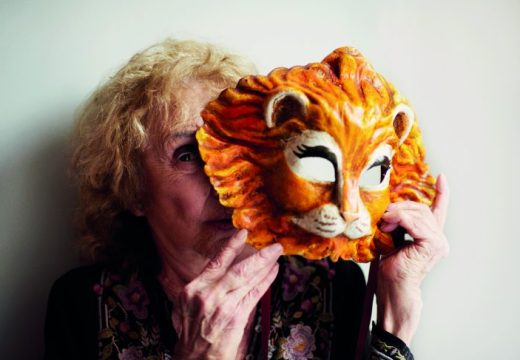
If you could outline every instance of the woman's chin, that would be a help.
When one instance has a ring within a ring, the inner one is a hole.
[[[229,241],[230,237],[234,235],[238,230],[232,226],[231,222],[219,221],[212,221],[210,222],[205,222],[202,232],[200,233],[194,246],[194,250],[209,259],[213,258]]]

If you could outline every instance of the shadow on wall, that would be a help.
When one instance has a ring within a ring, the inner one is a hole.
[[[18,157],[4,161],[0,169],[0,227],[1,231],[0,254],[0,359],[41,359],[43,354],[43,327],[48,293],[54,280],[65,271],[79,263],[76,256],[72,239],[73,192],[66,174],[66,170],[69,157],[68,137],[69,129],[58,132],[41,134],[42,143],[29,145],[24,143],[23,138],[18,145],[22,154]],[[62,124],[71,122],[62,120]]]

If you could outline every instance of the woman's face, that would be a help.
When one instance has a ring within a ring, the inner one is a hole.
[[[180,99],[185,99],[186,116],[180,121],[164,147],[165,151],[160,153],[152,147],[144,153],[143,166],[147,186],[146,197],[143,206],[143,214],[147,219],[152,230],[156,244],[160,253],[165,252],[211,258],[220,247],[219,245],[236,231],[231,222],[231,211],[221,205],[203,170],[203,163],[199,156],[198,147],[195,137],[195,131],[202,125],[201,110],[212,96],[200,83],[191,82],[179,92]]]

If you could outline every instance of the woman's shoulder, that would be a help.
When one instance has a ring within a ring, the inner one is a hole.
[[[45,326],[45,359],[88,359],[97,357],[97,332],[98,328],[97,317],[97,296],[95,292],[95,284],[99,283],[104,267],[100,265],[83,266],[70,270],[58,278],[52,286],[48,299]]]
[[[137,282],[140,283],[144,279],[148,279],[147,273],[142,269],[133,266],[117,264],[107,264],[101,263],[76,267],[66,272],[55,281],[51,288],[49,300],[57,299],[66,299],[68,303],[77,301],[81,304],[87,301],[93,301],[106,290],[110,288],[125,286],[129,286]]]
[[[100,277],[102,272],[106,270],[106,266],[102,264],[92,264],[88,265],[85,265],[73,268],[67,271],[56,279],[55,283],[59,286],[64,286],[76,284],[83,282],[87,282]]]
[[[95,296],[94,286],[99,283],[103,273],[106,269],[105,265],[98,264],[93,265],[86,265],[71,269],[59,277],[52,286],[51,291],[51,299],[53,296],[79,298]]]

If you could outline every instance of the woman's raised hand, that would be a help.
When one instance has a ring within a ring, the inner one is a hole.
[[[274,244],[243,258],[247,233],[244,229],[230,238],[228,242],[207,265],[200,275],[188,284],[184,288],[174,300],[174,307],[172,318],[179,340],[174,350],[174,358],[185,359],[234,359],[245,334],[245,330],[251,315],[257,304],[276,277],[278,270],[278,265],[277,261],[282,252],[281,244]],[[163,277],[160,281],[168,294],[168,278]]]
[[[425,276],[440,259],[449,254],[449,245],[443,231],[444,223],[446,218],[449,199],[449,189],[444,175],[439,175],[436,185],[437,195],[431,208],[423,204],[407,201],[391,204],[384,215],[380,227],[382,231],[389,232],[393,230],[398,226],[402,226],[414,240],[395,252],[383,258],[380,263],[377,292],[378,312],[378,324],[384,329],[402,339],[405,343],[410,344],[419,322],[422,305],[420,286]]]

